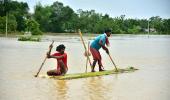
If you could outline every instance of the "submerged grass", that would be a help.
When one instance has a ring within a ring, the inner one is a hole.
[[[125,73],[134,72],[135,70],[139,70],[133,67],[128,67],[124,69],[118,69],[118,71],[114,70],[116,69],[112,70],[108,70],[99,72],[93,72],[81,73],[71,74],[67,74],[63,76],[47,76],[48,78],[52,78],[61,80],[72,79],[83,78],[92,77],[106,75],[114,74]]]

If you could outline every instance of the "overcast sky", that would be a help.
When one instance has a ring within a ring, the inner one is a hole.
[[[153,16],[159,16],[162,18],[170,18],[170,0],[17,0],[15,1],[20,1],[27,2],[30,8],[30,12],[32,12],[34,11],[34,7],[36,4],[36,3],[40,1],[43,6],[46,5],[52,5],[53,3],[53,2],[57,1],[62,2],[66,7],[67,5],[70,7],[75,11],[79,10],[77,9],[90,10],[94,9],[97,13],[108,14],[112,17],[116,17],[122,15],[126,15],[126,18],[141,18],[139,19],[145,18],[149,18]]]

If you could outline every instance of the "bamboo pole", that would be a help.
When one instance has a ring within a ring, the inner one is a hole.
[[[84,47],[86,55],[89,55],[87,53],[87,49],[85,45],[85,43],[82,36],[81,30],[79,28],[79,32],[78,32],[80,36],[80,38]],[[91,67],[92,67],[92,66],[89,56],[87,56],[87,58],[89,62]]]
[[[39,73],[41,70],[47,58],[47,56],[46,56],[41,65],[36,75],[35,76],[36,78],[39,74]],[[48,52],[50,52],[52,48],[51,49],[50,47]],[[51,45],[53,45],[54,41],[52,41]]]
[[[114,66],[116,70],[117,73],[118,71],[118,70],[115,63],[114,62],[110,54],[108,54],[110,59]]]
[[[88,50],[86,54],[87,54],[88,57],[89,55],[89,50],[90,42],[88,42]],[[87,73],[87,68],[88,62],[88,58],[87,56],[86,63],[86,68],[85,72]]]

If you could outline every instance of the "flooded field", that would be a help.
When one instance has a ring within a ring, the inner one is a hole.
[[[17,41],[17,38],[8,38],[0,37],[0,92],[0,100],[169,100],[170,98],[170,36],[158,35],[153,35],[149,37],[145,35],[113,35],[110,39],[110,45],[109,49],[114,61],[119,68],[124,68],[130,66],[132,66],[139,69],[139,70],[132,73],[115,74],[111,75],[96,77],[78,79],[68,80],[58,80],[43,78],[35,78],[34,76],[37,72],[39,68],[45,57],[46,52],[48,51],[48,47],[52,40],[55,40],[54,47],[52,52],[55,52],[56,45],[63,44],[66,46],[66,51],[68,55],[68,63],[69,69],[68,73],[85,73],[86,58],[83,56],[84,50],[83,46],[78,35],[70,36],[60,36],[44,36],[41,42],[25,42]],[[45,63],[40,73],[41,74],[46,74],[47,71],[56,67],[56,61],[53,59],[48,59]],[[114,67],[110,60],[108,55],[101,49],[102,59],[105,70],[113,69]],[[84,39],[86,44],[94,38],[94,37],[85,36]],[[98,71],[98,66],[96,66],[96,71]],[[90,67],[88,67],[88,71],[90,71]]]

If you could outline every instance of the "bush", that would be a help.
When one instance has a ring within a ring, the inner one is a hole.
[[[36,29],[32,31],[32,35],[42,35],[42,32],[38,29]]]
[[[18,41],[35,41],[39,42],[41,40],[40,36],[30,36],[22,35],[24,36],[20,36],[18,39]]]

